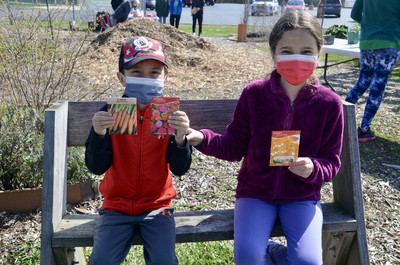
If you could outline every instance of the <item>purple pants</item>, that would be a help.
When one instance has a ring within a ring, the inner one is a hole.
[[[266,202],[258,199],[248,198],[238,198],[236,201],[234,219],[234,256],[236,265],[264,265],[268,264],[273,265],[294,264],[298,265],[309,264],[322,264],[322,229],[323,217],[320,202],[312,201],[303,201],[299,202],[278,204]],[[277,218],[279,218],[287,241],[287,247],[269,241],[270,233]]]

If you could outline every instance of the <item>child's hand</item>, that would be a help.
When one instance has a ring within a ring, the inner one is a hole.
[[[189,142],[190,145],[195,146],[201,145],[204,139],[204,134],[199,131],[195,130],[191,128],[190,127],[187,131],[187,138]]]
[[[100,135],[104,136],[107,132],[107,128],[114,126],[115,120],[111,113],[110,113],[106,111],[100,111],[96,113],[95,114],[92,119],[92,124],[95,132],[99,135]]]
[[[300,176],[304,178],[308,178],[311,174],[313,171],[314,165],[310,158],[304,157],[299,157],[296,161],[292,162],[288,169],[293,173]]]
[[[175,139],[178,146],[184,146],[185,144],[185,138],[190,122],[185,112],[181,111],[177,111],[175,112],[169,116],[168,122],[170,127],[175,129],[177,132]]]

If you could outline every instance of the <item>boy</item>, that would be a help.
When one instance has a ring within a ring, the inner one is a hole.
[[[183,175],[189,169],[191,162],[191,149],[186,139],[186,132],[189,126],[189,119],[183,111],[175,111],[168,120],[170,127],[174,128],[177,132],[176,136],[166,136],[162,138],[150,135],[151,111],[151,100],[153,96],[162,96],[163,83],[167,76],[167,70],[168,66],[161,43],[156,40],[145,37],[134,37],[122,46],[119,62],[119,69],[118,78],[126,88],[123,97],[137,97],[138,110],[137,125],[137,135],[109,135],[106,130],[114,125],[115,120],[105,106],[95,114],[92,120],[93,126],[86,143],[85,161],[89,170],[96,174],[106,174],[100,185],[100,191],[105,198],[100,213],[100,219],[95,232],[93,252],[89,264],[94,265],[104,264],[108,265],[119,264],[123,262],[130,248],[135,234],[139,233],[143,241],[145,264],[178,264],[175,252],[175,225],[171,201],[176,195],[176,191],[173,186],[170,170],[176,175]]]

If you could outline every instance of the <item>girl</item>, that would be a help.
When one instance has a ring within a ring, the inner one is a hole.
[[[235,264],[263,265],[268,264],[322,264],[322,228],[323,218],[320,203],[320,190],[323,183],[331,180],[337,173],[340,167],[340,157],[343,129],[343,116],[341,99],[335,93],[320,85],[317,77],[313,74],[315,63],[319,58],[323,41],[322,30],[317,20],[306,11],[294,11],[285,13],[274,26],[270,35],[269,43],[273,60],[277,67],[268,79],[254,81],[245,87],[235,109],[233,120],[228,126],[225,135],[219,135],[207,129],[199,131],[188,129],[188,137],[189,143],[205,154],[230,161],[239,161],[244,158],[238,176],[236,195],[234,226],[235,235],[234,252]],[[272,131],[293,131],[300,131],[300,142],[298,156],[289,166],[269,166]],[[276,218],[280,219],[287,242],[287,247],[268,240]]]

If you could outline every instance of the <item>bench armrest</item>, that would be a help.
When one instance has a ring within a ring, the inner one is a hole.
[[[66,212],[66,195],[67,173],[67,162],[66,158],[67,146],[67,131],[68,105],[68,101],[59,101],[45,110],[44,146],[43,184],[42,208],[41,249],[41,264],[51,264],[53,257],[51,243],[51,239],[55,231]]]

